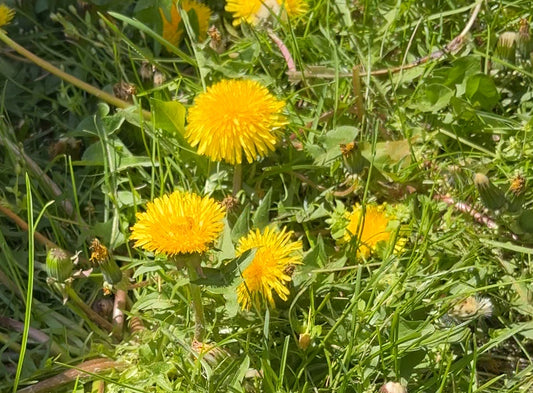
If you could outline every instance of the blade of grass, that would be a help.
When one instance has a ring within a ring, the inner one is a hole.
[[[35,229],[43,215],[47,207],[54,203],[54,201],[50,201],[44,206],[36,220],[34,222],[33,213],[33,205],[31,185],[28,173],[25,174],[26,190],[26,197],[28,224],[28,279],[25,303],[26,305],[24,326],[20,353],[13,388],[13,393],[17,392],[17,389],[22,371],[29,336],[32,308],[35,262],[34,258],[35,246]]]

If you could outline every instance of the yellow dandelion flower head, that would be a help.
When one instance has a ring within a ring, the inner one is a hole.
[[[274,230],[267,227],[262,234],[259,230],[252,231],[246,236],[240,240],[236,252],[238,257],[246,251],[252,249],[257,249],[253,260],[242,272],[243,282],[237,287],[237,298],[243,309],[249,310],[254,302],[266,299],[271,306],[275,307],[273,291],[283,300],[287,300],[289,289],[285,286],[291,279],[289,269],[294,265],[302,263],[300,253],[302,246],[300,241],[291,241],[292,232]]]
[[[303,15],[307,11],[308,6],[305,0],[227,0],[225,10],[233,14],[233,25],[236,26],[243,22],[253,25],[257,24],[263,20],[267,19],[272,13],[279,14],[282,9],[290,19]]]
[[[245,156],[248,162],[252,162],[259,157],[263,157],[274,150],[279,134],[278,129],[287,123],[285,117],[281,112],[286,103],[274,97],[266,88],[256,81],[248,80],[224,80],[209,87],[207,91],[198,95],[188,113],[188,125],[186,131],[186,138],[193,147],[198,146],[198,153],[208,156],[213,161],[225,161],[232,164],[240,164]]]
[[[0,4],[0,27],[4,26],[10,23],[13,18],[15,14],[15,11],[4,4]]]
[[[160,7],[160,12],[163,23],[163,38],[164,38],[175,46],[177,46],[183,38],[185,29],[181,16],[178,9],[178,4],[180,5],[183,11],[188,13],[188,15],[192,15],[191,10],[195,13],[198,25],[199,40],[202,41],[206,39],[211,12],[210,8],[205,5],[194,0],[181,0],[172,4],[170,11],[170,21],[166,17],[164,11]]]
[[[137,213],[137,222],[131,229],[131,239],[136,241],[134,245],[159,254],[173,255],[205,252],[213,241],[217,239],[223,228],[223,219],[226,211],[223,206],[210,197],[202,197],[193,193],[180,191],[176,191],[149,202],[145,212]]]
[[[349,221],[345,231],[344,239],[347,243],[355,235],[358,239],[358,255],[362,256],[366,258],[375,250],[379,243],[389,241],[391,234],[391,229],[389,226],[389,222],[397,218],[386,212],[386,204],[380,205],[367,204],[364,212],[362,205],[356,204],[351,213],[347,213],[347,217]]]
[[[306,13],[308,9],[308,5],[306,1],[302,0],[277,0],[280,5],[285,8],[287,13],[290,18],[294,18],[299,17]]]

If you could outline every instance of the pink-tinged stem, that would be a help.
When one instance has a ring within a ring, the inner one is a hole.
[[[442,201],[446,203],[447,205],[452,206],[457,210],[461,212],[466,213],[473,217],[475,221],[486,226],[491,229],[498,229],[497,223],[487,216],[479,212],[470,205],[464,202],[455,201],[452,197],[445,195],[435,195],[434,199]]]
[[[288,69],[289,72],[296,72],[296,68],[295,63],[288,49],[281,39],[271,30],[269,29],[267,32],[269,36],[272,40],[278,47],[280,51],[286,62]]]

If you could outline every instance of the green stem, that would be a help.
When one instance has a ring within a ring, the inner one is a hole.
[[[188,272],[189,278],[190,283],[189,284],[195,318],[195,331],[194,336],[195,340],[202,342],[204,338],[205,334],[205,319],[202,300],[201,290],[200,286],[192,282],[199,278],[198,271],[197,269],[200,268],[201,259],[199,253],[197,258],[191,258],[187,263]]]
[[[93,311],[91,307],[86,304],[78,295],[70,285],[66,285],[65,290],[70,300],[86,314],[88,318],[94,322],[102,328],[108,332],[112,332],[113,328],[113,325],[94,311]]]
[[[122,100],[79,79],[67,73],[56,67],[47,61],[37,56],[8,37],[4,31],[0,30],[0,41],[2,41],[16,52],[25,57],[37,65],[65,81],[110,104],[119,108],[125,109],[131,106],[129,102]],[[148,120],[152,117],[149,111],[143,110],[143,117]]]
[[[242,164],[236,164],[234,168],[233,181],[233,196],[236,197],[238,192],[242,189]]]

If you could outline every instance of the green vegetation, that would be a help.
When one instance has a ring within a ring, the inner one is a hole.
[[[164,36],[163,18],[172,18],[171,0],[116,0],[7,2],[16,12],[10,23],[6,9],[0,7],[0,82],[0,392],[380,392],[529,392],[533,386],[533,191],[533,41],[530,31],[532,8],[530,0],[475,1],[309,0],[301,13],[264,9],[256,24],[235,23],[224,0],[203,1],[212,11],[180,9],[179,33]],[[236,86],[213,106],[191,112],[208,87],[225,80],[258,81],[240,98]],[[227,140],[216,137],[204,145],[193,138],[211,136],[205,129],[271,126],[263,140],[238,133]],[[150,230],[140,226],[149,214],[151,201],[162,201],[177,190],[185,202],[167,203]],[[225,142],[239,144],[258,147],[239,161]],[[196,194],[213,210],[206,216],[190,207]],[[235,120],[240,109],[254,102],[263,103]],[[167,236],[181,243],[149,246]],[[194,227],[208,220],[210,233]],[[219,146],[227,156],[213,157]],[[273,108],[285,101],[282,115]],[[299,1],[285,1],[287,10]]]

